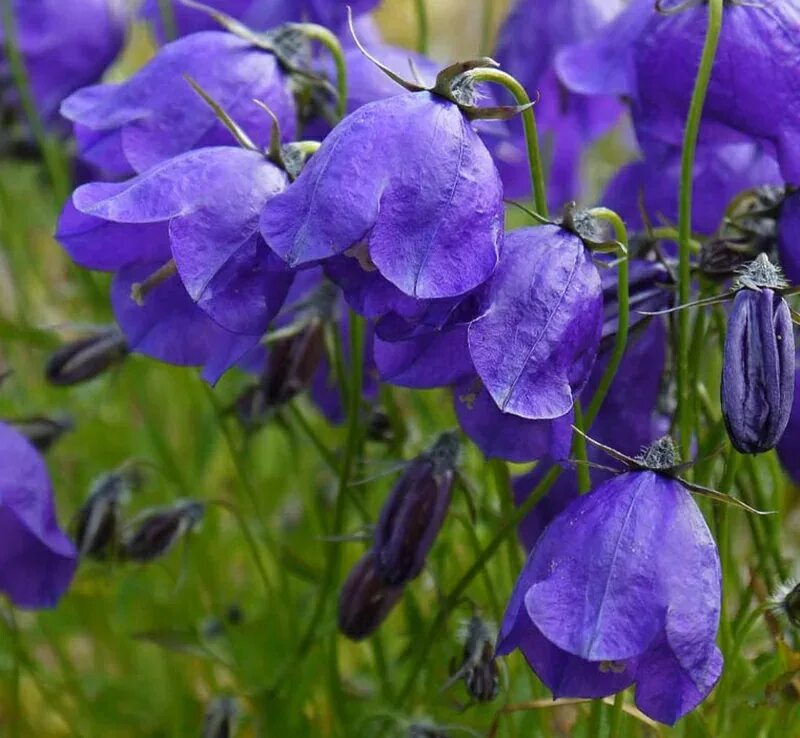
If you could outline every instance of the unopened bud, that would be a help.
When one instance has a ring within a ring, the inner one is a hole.
[[[205,508],[202,503],[191,500],[183,500],[170,507],[147,511],[141,515],[131,525],[129,534],[124,538],[121,547],[122,558],[141,563],[149,562],[167,553],[176,542],[197,526],[203,516]]]
[[[45,452],[66,433],[74,429],[74,424],[71,418],[64,416],[60,417],[33,416],[25,418],[15,419],[5,421],[22,435],[39,451]]]
[[[210,702],[205,713],[201,738],[229,738],[233,737],[237,712],[235,700],[230,697],[217,697]]]
[[[93,379],[114,365],[122,362],[129,352],[125,337],[117,327],[110,327],[105,330],[76,340],[63,345],[48,358],[45,369],[45,375],[48,383],[58,386],[68,386],[78,384]]]

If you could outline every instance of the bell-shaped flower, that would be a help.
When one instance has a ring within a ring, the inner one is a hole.
[[[629,98],[639,139],[657,140],[680,146],[708,25],[708,3],[694,2],[679,10],[676,3],[665,4],[676,12],[661,13],[652,0],[635,0],[595,38],[561,51],[555,64],[564,84],[574,92],[592,95],[617,95]],[[800,49],[800,2],[796,0],[770,4],[726,2],[716,58],[704,106],[700,140],[706,143],[745,140],[760,144],[778,160],[784,179],[794,182],[800,181],[800,100],[796,92],[796,62]]]
[[[531,97],[538,93],[539,102],[535,110],[539,131],[552,139],[548,198],[555,207],[581,196],[580,167],[581,156],[587,145],[609,130],[620,117],[622,106],[612,95],[602,98],[586,97],[568,92],[557,78],[553,66],[557,52],[562,48],[595,37],[624,4],[619,0],[517,0],[500,30],[494,58],[525,87]],[[511,121],[511,139],[495,141],[492,151],[503,179],[507,197],[523,197],[530,194],[531,183],[522,127],[518,121]]]
[[[6,424],[0,422],[0,593],[5,594],[18,607],[31,609],[53,607],[67,590],[76,568],[77,553],[73,545],[58,525],[55,514],[52,488],[44,461],[26,439]]]
[[[503,235],[502,185],[489,153],[470,123],[471,118],[512,114],[515,109],[477,109],[467,72],[489,62],[483,59],[455,65],[441,72],[432,88],[403,80],[375,60],[375,64],[410,91],[364,105],[345,118],[328,137],[291,187],[263,209],[261,231],[276,253],[292,267],[321,263],[341,254],[355,255],[364,271],[376,271],[401,292],[418,300],[461,296],[484,282],[495,268]]]
[[[117,272],[111,292],[115,314],[131,349],[175,365],[204,365],[204,376],[212,382],[254,346],[282,305],[293,276],[265,244],[258,231],[258,216],[265,203],[288,184],[286,175],[260,152],[232,147],[213,147],[185,153],[123,183],[92,183],[79,188],[67,204],[59,222],[57,237],[75,261],[89,268]]]
[[[195,34],[166,45],[141,69],[124,82],[101,84],[79,90],[64,101],[61,113],[74,123],[80,157],[112,174],[125,175],[142,172],[188,150],[230,143],[230,134],[209,105],[196,93],[186,78],[191,78],[232,117],[257,145],[266,147],[270,140],[269,120],[262,109],[252,103],[254,99],[265,103],[279,120],[287,141],[294,137],[296,110],[287,77],[274,54],[222,30]]]
[[[129,15],[126,5],[115,0],[10,0],[10,7],[14,20],[14,42],[20,54],[37,112],[46,124],[57,127],[60,120],[58,113],[62,100],[79,88],[96,82],[117,57],[123,47]],[[12,69],[6,54],[5,45],[8,41],[8,31],[0,17],[0,88],[6,88],[6,83],[12,80]],[[0,102],[16,106],[18,102],[17,92],[2,92]]]
[[[741,453],[761,453],[775,447],[787,426],[792,408],[795,388],[795,352],[792,321],[788,305],[780,294],[767,286],[756,289],[743,288],[737,292],[729,317],[724,349],[721,389],[721,404],[724,420],[732,443]]]
[[[649,717],[671,725],[707,697],[722,672],[722,657],[715,642],[720,613],[721,575],[718,551],[700,510],[681,481],[661,471],[641,467],[604,482],[591,493],[576,499],[549,524],[535,545],[517,583],[504,616],[497,649],[501,655],[520,648],[529,664],[556,697],[601,698],[636,684],[636,706]]]

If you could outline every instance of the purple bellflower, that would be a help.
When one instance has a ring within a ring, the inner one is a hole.
[[[324,25],[337,30],[346,25],[347,5],[351,6],[355,15],[366,13],[378,5],[379,0],[206,0],[205,5],[234,17],[256,31],[265,31],[283,23],[307,21]],[[183,35],[215,28],[214,20],[203,12],[182,3],[178,0],[172,0],[171,9],[177,35]],[[159,0],[145,0],[140,13],[145,18],[155,24],[158,35],[164,38],[163,20]]]
[[[230,134],[215,113],[187,82],[189,76],[234,119],[256,144],[266,146],[270,139],[269,118],[252,100],[256,99],[267,105],[277,117],[287,140],[294,138],[296,112],[287,77],[275,56],[230,33],[211,30],[184,38],[164,46],[149,63],[123,83],[95,85],[78,91],[65,100],[61,108],[62,114],[74,123],[80,157],[116,176],[142,172],[188,150],[230,143]]]
[[[651,0],[634,0],[598,37],[561,51],[556,62],[559,75],[569,89],[580,94],[620,95],[631,100],[634,121],[641,144],[654,139],[680,146],[699,61],[706,34],[708,13],[707,4],[699,1],[673,13],[660,13]],[[794,182],[800,181],[800,106],[795,83],[796,60],[800,49],[800,1],[788,0],[778,3],[726,2],[718,52],[704,106],[701,143],[748,140],[759,144],[778,160],[784,179]]]
[[[706,698],[722,672],[722,657],[715,643],[721,607],[721,570],[716,546],[700,511],[683,482],[671,475],[675,462],[671,444],[661,440],[637,459],[632,470],[606,481],[589,494],[575,500],[549,524],[533,548],[509,602],[498,639],[498,654],[506,654],[520,648],[529,664],[556,697],[601,698],[635,684],[638,709],[655,720],[671,725]]]
[[[97,82],[122,50],[129,13],[124,3],[117,0],[11,0],[11,10],[14,16],[15,41],[21,55],[31,92],[39,114],[47,125],[56,126],[60,122],[59,107],[63,99],[79,88]],[[11,78],[11,69],[5,53],[6,30],[0,17],[0,87],[5,87],[4,82]],[[0,103],[16,103],[16,93],[9,99],[4,91],[0,96]]]
[[[792,320],[788,305],[779,291],[786,286],[779,272],[769,261],[763,254],[747,268],[737,283],[738,288],[729,317],[724,349],[721,389],[721,405],[724,419],[732,444],[742,453],[761,453],[775,447],[787,426],[793,405],[795,384],[795,351]]]
[[[465,294],[485,281],[495,268],[503,235],[502,185],[490,154],[470,124],[470,119],[486,114],[507,114],[514,110],[492,108],[486,113],[473,105],[473,94],[462,74],[485,61],[458,64],[440,73],[433,89],[404,81],[376,62],[409,91],[365,105],[341,121],[327,138],[293,185],[264,208],[260,231],[275,252],[293,268],[324,262],[343,253],[356,259],[366,272],[375,271],[406,295],[418,299],[446,298]]]
[[[0,422],[0,553],[0,592],[9,597],[12,603],[21,608],[46,608],[55,606],[70,584],[76,567],[77,553],[74,546],[58,525],[55,515],[52,489],[44,461],[28,441],[6,424]]]
[[[413,460],[395,485],[381,511],[373,542],[373,552],[376,574],[386,586],[396,586],[407,583],[421,573],[428,554],[442,526],[450,504],[459,444],[458,437],[452,433],[444,433],[433,447]]]
[[[204,366],[204,377],[213,382],[255,346],[284,301],[293,276],[269,250],[258,232],[258,217],[264,203],[287,185],[287,175],[260,152],[232,147],[213,147],[185,153],[123,183],[92,183],[79,188],[64,208],[56,236],[76,262],[89,268],[117,272],[111,292],[115,315],[133,350],[173,364]]]
[[[612,95],[601,98],[591,98],[573,94],[566,90],[556,77],[553,67],[556,54],[561,48],[589,39],[602,32],[602,28],[624,5],[619,0],[517,0],[501,28],[494,56],[505,70],[519,80],[532,97],[538,91],[540,99],[537,109],[537,122],[541,133],[553,135],[549,183],[549,201],[556,207],[580,195],[579,175],[581,155],[586,146],[611,128],[621,116],[622,106]],[[522,127],[518,122],[512,122],[513,138],[497,142],[492,151],[503,179],[507,197],[523,197],[530,194],[531,185]]]

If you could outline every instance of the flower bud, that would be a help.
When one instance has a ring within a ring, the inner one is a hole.
[[[419,575],[434,541],[442,525],[450,504],[456,459],[459,445],[457,436],[451,432],[441,436],[431,450],[422,454],[412,461],[396,484],[383,508],[375,531],[373,549],[377,574],[383,583],[391,587],[403,584]]]
[[[59,417],[31,416],[31,417],[15,419],[6,422],[22,435],[40,452],[45,452],[66,433],[72,430],[74,426],[72,419],[66,416]]]
[[[487,626],[481,618],[474,616],[470,621],[467,626],[462,663],[456,674],[462,676],[468,694],[475,700],[479,702],[488,702],[495,699],[499,691],[499,669],[496,661],[494,649],[494,639]]]
[[[98,560],[104,560],[112,556],[117,545],[117,538],[119,530],[119,510],[129,492],[140,485],[141,479],[137,470],[131,466],[126,466],[101,477],[94,483],[86,500],[76,514],[73,524],[73,539],[81,557],[87,557]]]
[[[219,697],[212,700],[209,704],[205,714],[201,736],[203,738],[230,738],[234,733],[237,709],[234,699],[230,697]]]
[[[800,582],[794,581],[781,586],[773,598],[771,598],[771,609],[775,612],[784,616],[793,627],[800,628]]]
[[[338,624],[340,632],[350,639],[356,641],[362,640],[372,634],[387,617],[402,595],[402,587],[388,587],[378,578],[372,553],[367,553],[353,568],[344,584],[340,594],[338,606]]]
[[[149,562],[163,555],[182,537],[195,528],[202,518],[205,510],[203,503],[191,500],[183,500],[170,507],[147,511],[132,523],[130,533],[122,540],[121,551],[122,558],[141,563]]]
[[[774,447],[785,430],[791,411],[794,393],[795,356],[792,321],[787,303],[779,294],[769,288],[753,289],[744,288],[737,292],[729,319],[725,342],[721,389],[721,402],[724,420],[731,440],[735,448],[742,453],[762,453]]]
[[[125,337],[119,329],[113,326],[104,330],[65,344],[55,351],[48,359],[45,369],[45,377],[50,384],[58,386],[68,386],[78,384],[93,379],[114,365],[121,362],[129,352]]]

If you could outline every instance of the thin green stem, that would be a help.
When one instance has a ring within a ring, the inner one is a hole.
[[[539,216],[548,216],[547,197],[537,125],[530,98],[524,87],[512,76],[507,73],[497,69],[479,68],[468,73],[471,79],[477,82],[488,82],[498,84],[506,88],[520,106],[529,106],[521,113],[523,122],[536,211]]]
[[[293,417],[299,427],[319,453],[327,467],[335,472],[338,471],[338,464],[334,454],[325,445],[303,414],[298,406],[297,402],[291,402],[287,406],[290,413]]]
[[[170,42],[177,38],[177,26],[173,4],[173,0],[158,0],[159,12],[163,29],[163,33],[165,41]]]
[[[694,161],[704,105],[721,32],[724,0],[710,0],[706,38],[690,104],[683,144],[679,201],[679,304],[688,303],[691,295],[691,238]],[[689,355],[691,326],[689,313],[684,309],[678,313],[677,351],[678,355],[677,370],[678,402],[677,414],[681,450],[683,458],[689,458],[691,447],[693,405],[691,398]]]
[[[622,721],[625,696],[624,691],[619,691],[615,697],[614,704],[612,709],[609,732],[609,738],[619,738]]]
[[[417,49],[420,54],[427,55],[429,50],[429,25],[427,8],[426,4],[426,0],[414,0],[415,11],[417,23]]]
[[[490,55],[492,46],[493,18],[493,0],[483,0],[482,8],[481,50],[481,55]]]
[[[581,406],[580,401],[576,401],[574,407],[574,424],[580,432],[574,434],[573,443],[575,450],[575,458],[577,462],[576,471],[578,483],[578,487],[580,494],[585,494],[591,489],[591,480],[588,462],[587,442],[585,436],[586,431],[584,417]]]
[[[612,354],[585,414],[586,431],[590,432],[592,424],[596,418],[621,363],[627,346],[630,322],[629,285],[629,260],[627,251],[629,244],[627,230],[624,223],[618,214],[606,208],[595,208],[590,211],[592,216],[610,223],[614,228],[617,239],[625,250],[618,263],[617,288],[618,314],[618,325]]]

